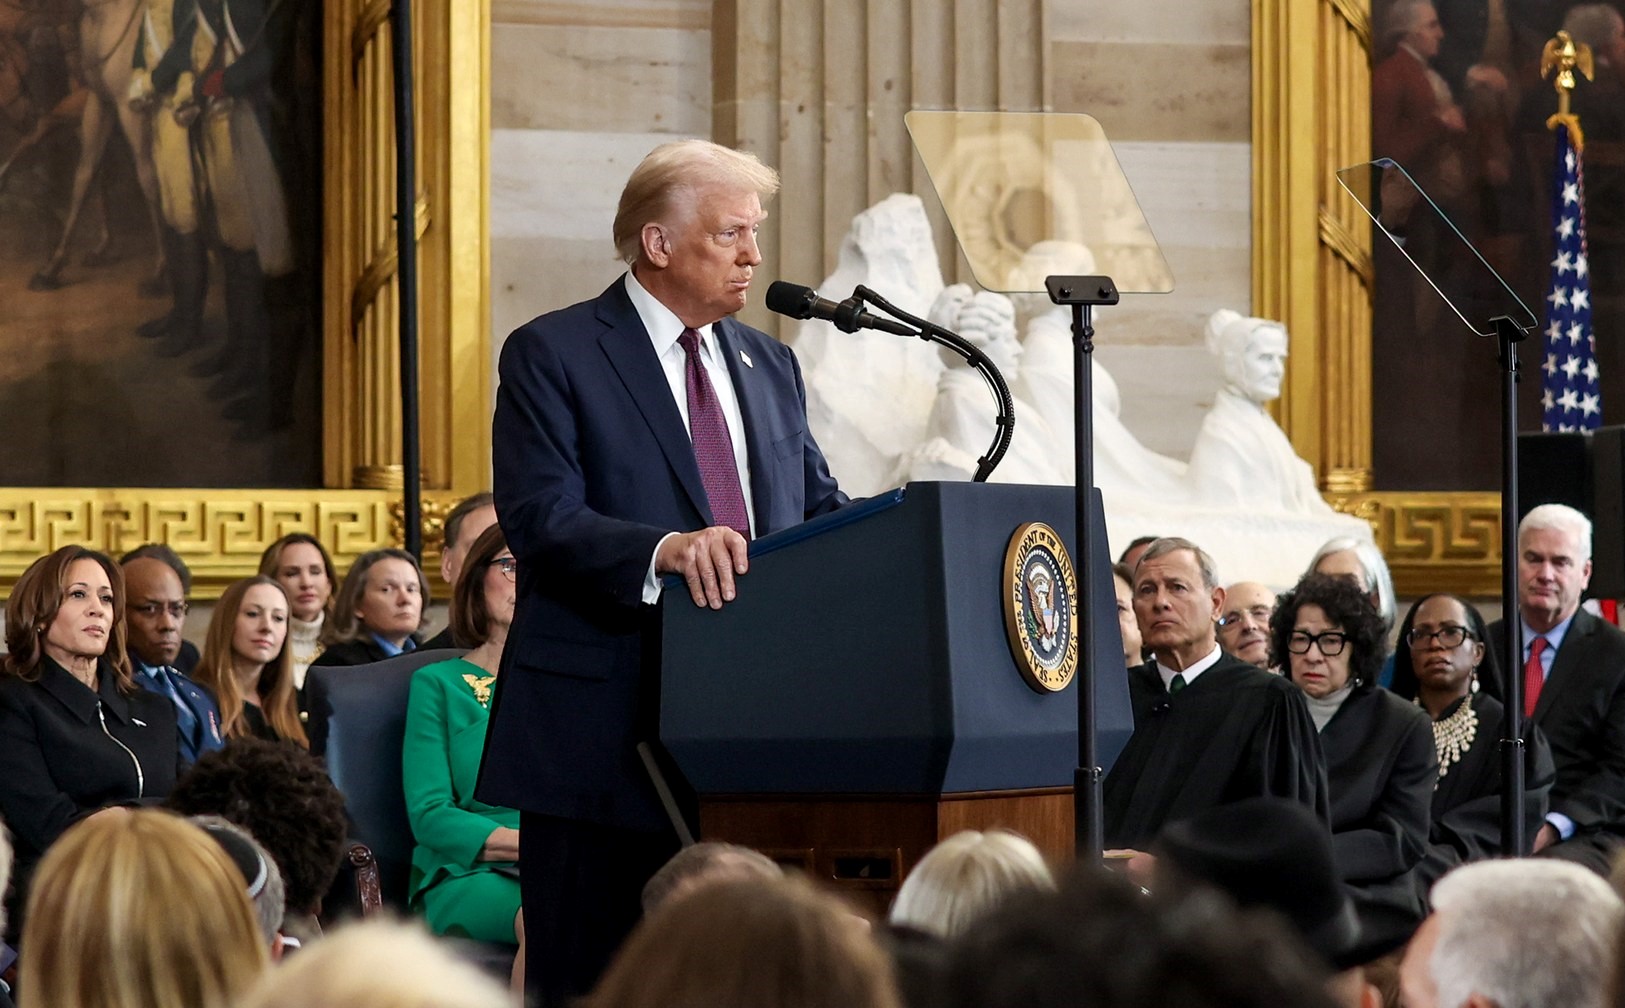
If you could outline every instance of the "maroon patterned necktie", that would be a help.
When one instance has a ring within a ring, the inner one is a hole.
[[[750,534],[746,505],[739,479],[736,456],[724,414],[709,376],[699,355],[699,332],[687,327],[678,339],[686,356],[685,379],[689,423],[694,452],[715,524],[731,527],[748,539]]]

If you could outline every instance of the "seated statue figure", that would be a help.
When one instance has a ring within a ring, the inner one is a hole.
[[[1189,463],[1188,476],[1193,497],[1207,505],[1273,513],[1328,515],[1335,513],[1318,491],[1310,465],[1298,456],[1283,431],[1264,407],[1279,395],[1287,351],[1287,332],[1279,323],[1220,308],[1209,319],[1206,330],[1207,347],[1220,361],[1223,384],[1198,434]]]

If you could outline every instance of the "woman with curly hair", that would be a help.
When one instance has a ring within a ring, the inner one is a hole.
[[[221,715],[221,734],[229,740],[252,735],[274,741],[286,741],[308,748],[309,742],[299,714],[288,639],[290,607],[283,587],[271,577],[260,575],[233,583],[223,592],[206,635],[201,659],[192,676],[217,698]]]
[[[1334,856],[1342,880],[1351,887],[1357,903],[1382,903],[1420,914],[1423,908],[1411,873],[1421,861],[1428,843],[1431,800],[1439,769],[1429,717],[1422,710],[1375,684],[1386,653],[1383,621],[1366,593],[1345,576],[1310,573],[1279,600],[1271,619],[1271,661],[1303,690],[1322,743],[1327,772]]]

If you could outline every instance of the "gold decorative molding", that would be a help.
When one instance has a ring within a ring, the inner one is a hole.
[[[1495,493],[1371,492],[1328,496],[1335,509],[1369,521],[1376,541],[1388,561],[1398,596],[1412,597],[1436,591],[1447,591],[1468,596],[1491,597],[1500,595],[1500,495]]]

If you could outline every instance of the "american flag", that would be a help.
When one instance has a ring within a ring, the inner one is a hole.
[[[1543,431],[1567,432],[1595,429],[1601,425],[1600,386],[1591,315],[1589,277],[1583,203],[1583,175],[1580,151],[1573,145],[1567,123],[1557,125],[1553,215],[1555,257],[1552,261],[1546,306],[1543,396]]]

